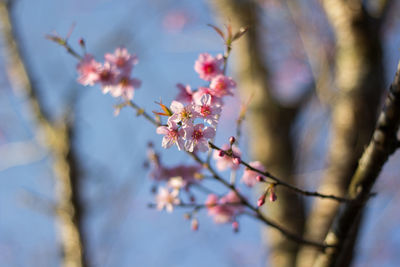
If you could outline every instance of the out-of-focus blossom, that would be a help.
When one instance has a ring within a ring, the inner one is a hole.
[[[163,28],[169,32],[176,33],[181,32],[187,23],[188,23],[189,19],[188,14],[183,10],[175,10],[168,12],[164,18],[163,19],[162,24]]]
[[[246,168],[243,174],[241,181],[249,187],[251,187],[255,185],[258,181],[257,176],[261,175],[260,174],[247,168]],[[265,168],[260,161],[256,161],[248,163],[250,166],[263,172],[265,171]]]
[[[200,151],[204,152],[208,151],[209,147],[208,146],[208,140],[213,138],[215,135],[215,129],[211,127],[206,127],[205,128],[203,124],[197,124],[193,126],[189,126],[184,128],[186,141],[185,146],[186,150],[190,152],[193,152],[195,148]]]
[[[158,193],[156,196],[156,201],[157,209],[160,210],[166,209],[168,213],[173,211],[173,209],[174,205],[179,205],[180,201],[178,197],[179,191],[175,190],[170,191],[169,189],[161,187],[160,189],[159,187]]]
[[[225,76],[221,74],[222,75],[218,75],[211,80],[210,88],[211,94],[217,97],[221,97],[229,95],[233,95],[233,90],[236,86],[236,83],[234,82],[232,78]]]
[[[235,221],[236,216],[243,212],[243,207],[244,206],[240,205],[241,201],[240,199],[234,191],[230,191],[228,194],[220,198],[214,194],[209,194],[206,200],[205,204],[208,210],[208,214],[214,218],[214,222],[222,224]]]
[[[95,61],[93,56],[90,54],[85,54],[84,58],[79,62],[77,66],[77,70],[79,75],[78,80],[78,82],[85,86],[89,85],[92,86],[99,80],[99,71],[101,67],[101,64]]]
[[[193,93],[191,89],[190,85],[188,85],[184,86],[183,84],[179,83],[175,86],[177,86],[179,90],[179,94],[177,95],[176,100],[187,104],[192,102],[193,98]]]
[[[106,61],[115,66],[122,74],[129,75],[134,65],[138,64],[138,60],[136,56],[134,55],[129,54],[129,53],[126,48],[117,48],[114,53],[115,54],[106,53],[105,56]]]
[[[216,165],[217,169],[222,171],[227,169],[228,168],[233,168],[231,169],[236,170],[240,167],[239,165],[234,163],[234,158],[237,158],[241,156],[241,152],[239,148],[237,146],[233,145],[232,147],[233,157],[228,156],[224,153],[220,153],[220,151],[216,150],[215,149],[213,153],[213,157],[216,161]],[[229,144],[225,144],[221,146],[221,149],[225,151],[229,150],[230,146]],[[221,155],[221,154],[222,154],[222,158]]]
[[[223,56],[219,53],[215,58],[210,55],[211,54],[206,53],[202,53],[197,60],[194,67],[195,71],[199,74],[200,78],[209,81],[217,75],[222,73],[222,69],[221,69],[223,61]]]
[[[124,76],[126,77],[120,77],[119,82],[118,80],[117,84],[110,88],[110,94],[114,97],[121,97],[125,99],[126,100],[132,100],[133,98],[135,89],[139,88],[141,84],[141,81],[137,79],[128,77],[129,76]]]

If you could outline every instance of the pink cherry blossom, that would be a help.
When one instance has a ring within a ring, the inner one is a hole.
[[[78,82],[85,86],[89,85],[92,86],[97,82],[98,82],[99,76],[99,71],[101,67],[101,64],[95,61],[93,56],[89,54],[85,54],[84,58],[78,63],[77,68],[78,74],[80,75],[78,78]]]
[[[187,104],[192,102],[193,98],[192,99],[193,93],[191,89],[190,85],[188,85],[184,86],[183,84],[179,83],[175,86],[177,86],[179,90],[179,94],[177,95],[176,100],[181,101],[179,102],[187,103]]]
[[[249,187],[251,187],[255,185],[258,181],[257,180],[257,176],[259,176],[259,173],[246,168],[243,174],[241,181]],[[265,171],[265,169],[261,162],[257,161],[256,161],[248,163],[250,166],[261,171]]]
[[[115,85],[117,77],[118,74],[116,70],[110,63],[106,62],[101,67],[99,70],[99,76],[98,80],[100,83],[102,87],[102,92],[105,94],[109,92]]]
[[[168,212],[172,212],[173,210],[173,206],[175,205],[179,205],[180,201],[178,197],[179,191],[175,190],[170,190],[166,188],[161,187],[160,189],[159,187],[158,193],[156,196],[156,200],[157,208],[158,210],[162,210],[165,208]]]
[[[197,116],[197,114],[192,104],[186,105],[186,106],[180,102],[174,100],[171,104],[170,108],[173,113],[174,114],[167,119],[178,123],[180,122],[185,125],[187,124],[191,124],[193,121]]]
[[[212,96],[208,94],[204,94],[201,98],[196,104],[195,108],[197,113],[198,113],[200,118],[203,118],[206,122],[215,127],[217,125],[219,116],[221,112],[221,108],[219,104],[212,104]]]
[[[203,124],[197,124],[197,125],[185,127],[184,129],[185,133],[185,137],[186,141],[185,146],[186,150],[190,152],[194,152],[195,146],[199,151],[204,152],[208,151],[209,147],[208,146],[208,140],[214,137],[215,135],[215,129],[211,127],[205,127],[205,129]]]
[[[194,67],[195,71],[199,74],[200,78],[209,81],[214,77],[217,75],[222,73],[221,67],[223,62],[223,56],[219,53],[215,58],[210,55],[211,54],[206,53],[202,53],[197,60]]]
[[[197,91],[193,93],[192,100],[193,98],[193,102],[198,103],[199,103],[202,97],[207,94],[212,96],[211,101],[212,104],[218,105],[222,106],[223,103],[221,98],[218,97],[213,95],[214,92],[209,88],[207,87],[199,87]]]
[[[241,156],[241,152],[239,148],[237,146],[233,145],[232,147],[233,157],[226,155],[226,153],[222,153],[222,158],[218,150],[213,151],[213,157],[216,161],[216,165],[217,169],[221,171],[225,170],[229,168],[236,170],[241,166],[237,164],[235,164],[234,159]],[[226,151],[230,148],[230,144],[225,144],[221,146],[222,150]]]
[[[130,55],[127,50],[126,48],[117,48],[114,53],[115,54],[106,53],[105,56],[106,61],[115,66],[121,72],[126,75],[130,75],[129,74],[135,64],[136,65],[138,62],[138,58],[134,55]]]
[[[228,95],[233,95],[233,91],[232,90],[236,87],[236,83],[234,82],[232,78],[225,76],[221,74],[215,77],[211,80],[210,88],[211,94],[218,97],[222,97]]]
[[[162,142],[162,147],[167,148],[171,147],[172,145],[176,144],[179,150],[180,150],[184,147],[184,143],[183,136],[184,138],[184,133],[183,129],[179,129],[179,127],[175,121],[169,120],[168,122],[168,126],[160,126],[156,129],[157,134],[163,134],[164,136]]]
[[[132,100],[134,95],[134,90],[141,86],[141,81],[137,79],[128,77],[126,76],[121,76],[116,84],[111,88],[110,89],[110,94],[114,97],[121,97],[125,99],[126,100]]]
[[[242,202],[234,191],[230,191],[227,195],[224,196],[219,199],[215,194],[209,194],[206,200],[205,204],[208,210],[208,214],[214,217],[214,222],[221,224],[235,221],[235,217],[239,214],[243,212],[243,206],[238,204]]]

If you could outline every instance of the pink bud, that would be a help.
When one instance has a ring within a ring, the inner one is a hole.
[[[264,194],[258,199],[257,204],[257,206],[260,207],[265,203],[265,194]]]
[[[273,202],[277,200],[277,196],[271,189],[271,192],[269,196],[270,203],[271,202]]]
[[[230,144],[233,145],[234,144],[236,140],[234,136],[231,136],[229,139]]]
[[[85,46],[85,42],[83,38],[80,38],[79,41],[79,45],[83,47]]]
[[[265,181],[263,177],[259,175],[257,177],[256,175],[256,180],[259,182],[264,182]]]
[[[241,161],[240,157],[234,157],[233,160],[233,162],[235,165],[239,165]]]
[[[234,232],[237,233],[239,230],[239,223],[237,221],[233,221],[235,222],[232,222],[232,227]]]
[[[191,222],[191,228],[193,231],[197,231],[199,228],[199,224],[197,219],[193,219]]]
[[[225,153],[223,150],[220,150],[218,154],[219,157],[224,157]]]

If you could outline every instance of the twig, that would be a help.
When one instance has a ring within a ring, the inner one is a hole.
[[[246,162],[242,160],[241,159],[240,163],[245,166],[245,167],[266,177],[274,181],[275,186],[283,186],[297,193],[301,194],[305,196],[310,196],[323,198],[337,200],[335,201],[342,202],[347,202],[352,200],[345,198],[332,195],[320,194],[322,193],[316,192],[306,191],[299,188],[295,186],[289,184],[276,177],[270,173],[266,171],[262,171],[253,167]],[[214,144],[210,142],[209,143],[210,147],[217,150],[224,151],[223,150]],[[226,155],[229,156],[228,152]]]

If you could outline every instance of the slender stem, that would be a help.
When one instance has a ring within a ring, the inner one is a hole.
[[[303,190],[295,186],[289,184],[276,177],[270,173],[266,171],[262,171],[253,167],[246,162],[242,160],[241,159],[240,163],[245,166],[245,167],[266,177],[274,181],[275,186],[282,186],[287,188],[297,193],[301,194],[305,196],[310,196],[323,198],[335,200],[339,202],[347,202],[352,200],[345,198],[332,195],[322,194],[318,192],[315,192]],[[224,151],[223,150],[214,144],[210,142],[209,143],[210,147],[213,149],[220,150]],[[229,156],[228,152],[227,155]]]
[[[276,229],[288,238],[296,242],[306,245],[314,246],[319,248],[323,250],[330,247],[335,247],[328,244],[323,244],[305,239],[283,228],[266,217],[259,211],[258,207],[253,206],[236,188],[236,187],[225,180],[220,176],[218,174],[207,162],[202,160],[198,155],[192,152],[187,151],[185,152],[189,155],[197,162],[210,172],[214,179],[218,181],[230,190],[234,191],[240,200],[240,204],[247,207],[256,213],[256,218],[264,223],[269,226]],[[155,120],[149,115],[144,110],[131,101],[127,104],[132,107],[139,112],[139,115],[143,115],[143,117],[156,126],[160,126],[161,124]],[[220,149],[211,143],[210,142],[210,146],[214,149]],[[257,170],[253,168],[255,171]]]

